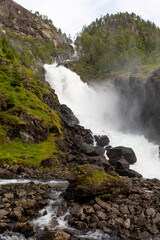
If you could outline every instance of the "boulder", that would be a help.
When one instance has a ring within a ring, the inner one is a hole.
[[[98,146],[95,147],[91,145],[86,143],[85,141],[84,143],[82,143],[80,147],[82,152],[83,153],[90,156],[97,156],[104,155],[104,151],[105,152],[103,148]]]
[[[95,147],[91,145],[86,143],[87,142],[85,142],[81,144],[81,151],[86,154],[89,155],[93,156],[94,154],[95,156]]]
[[[19,222],[15,223],[13,230],[14,232],[18,232],[24,234],[25,237],[29,237],[35,234],[36,232],[36,231],[35,227],[33,223],[29,221],[23,223]]]
[[[98,135],[99,136],[95,135],[94,137],[97,144],[97,146],[104,147],[108,145],[109,143],[109,138],[105,135],[100,136]]]
[[[79,124],[79,120],[76,118],[71,109],[66,106],[67,105],[62,104],[61,107],[62,118],[65,124],[70,127],[73,128],[77,125]]]
[[[12,179],[17,178],[17,175],[11,172],[4,169],[0,168],[0,178],[3,179]]]
[[[44,232],[42,234],[38,239],[41,240],[69,240],[71,238],[70,234],[69,234],[62,230],[55,230],[55,231],[50,229],[49,227],[46,227]]]
[[[119,158],[124,157],[129,164],[134,164],[137,160],[136,156],[132,148],[125,147],[120,146],[110,149],[107,150],[107,156],[108,156],[110,160]]]
[[[129,165],[128,161],[124,158],[122,158],[117,161],[116,169],[123,169],[126,168],[124,169],[129,169]]]
[[[51,156],[51,157],[42,161],[41,164],[43,167],[57,167],[57,166],[59,163],[55,157],[53,156]]]
[[[9,225],[6,223],[2,223],[4,222],[0,223],[0,233],[2,233],[8,230],[9,230]]]
[[[103,167],[105,170],[105,171],[109,171],[108,170],[110,166],[110,164],[109,161],[104,157],[106,156],[89,156],[87,160],[88,163],[91,164],[92,164]]]
[[[124,186],[121,178],[107,174],[104,170],[104,168],[94,165],[84,164],[86,165],[78,166],[75,171],[77,178],[75,181],[71,182],[66,190],[65,197],[68,199],[73,200],[80,201],[83,199],[89,199],[101,194],[106,195],[106,197],[109,192],[109,196],[115,194],[119,193]]]
[[[121,176],[128,176],[129,178],[133,178],[137,177],[138,178],[142,178],[143,176],[139,173],[134,170],[126,168],[122,169],[116,169],[116,172]]]

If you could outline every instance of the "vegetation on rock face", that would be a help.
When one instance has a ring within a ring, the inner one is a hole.
[[[82,31],[78,36],[75,42],[80,58],[80,59],[75,65],[75,70],[85,79],[92,79],[101,77],[106,74],[114,71],[119,72],[120,70],[131,71],[135,66],[147,64],[151,64],[155,63],[159,61],[160,54],[160,40],[159,42],[160,29],[153,23],[149,21],[145,21],[140,17],[135,15],[134,13],[130,14],[126,12],[127,13],[118,13],[114,15],[113,14],[102,17],[89,25],[84,27]]]
[[[19,54],[10,44],[7,40],[4,35],[0,40],[0,153],[0,162],[23,162],[35,164],[39,164],[41,160],[43,160],[48,157],[54,152],[57,152],[56,145],[56,136],[63,137],[60,119],[56,109],[51,109],[43,100],[43,95],[50,94],[55,102],[55,106],[57,105],[58,110],[58,101],[56,95],[53,94],[51,89],[47,84],[42,82],[36,73],[24,66],[23,62],[20,61]],[[8,52],[9,52],[12,57],[8,57]],[[44,141],[43,144],[39,142]]]

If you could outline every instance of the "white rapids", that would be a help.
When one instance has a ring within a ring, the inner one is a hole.
[[[159,150],[159,146],[154,144],[150,142],[142,135],[137,135],[136,133],[130,132],[124,133],[122,130],[124,123],[123,119],[121,119],[118,113],[119,111],[119,97],[114,86],[110,83],[92,86],[92,87],[87,84],[83,82],[77,74],[62,66],[57,67],[55,63],[51,65],[45,65],[46,75],[46,81],[48,81],[57,94],[61,104],[65,104],[70,107],[79,120],[81,125],[92,130],[93,134],[103,135],[107,135],[110,140],[110,145],[114,147],[119,146],[131,147],[135,152],[138,160],[137,163],[132,166],[132,168],[142,174],[146,178],[156,178],[160,179],[160,169]]]

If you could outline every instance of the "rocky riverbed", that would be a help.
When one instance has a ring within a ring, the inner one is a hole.
[[[51,170],[29,167],[24,167],[20,174],[14,173],[13,169],[22,168],[22,166],[16,165],[15,166],[3,165],[1,169],[1,173],[12,172],[16,178],[19,178],[19,184],[12,181],[1,180],[0,193],[1,202],[0,205],[0,227],[1,239],[6,239],[4,233],[10,231],[16,233],[21,233],[27,240],[30,236],[30,239],[69,239],[84,239],[135,239],[148,240],[152,239],[159,240],[160,224],[160,181],[156,179],[147,179],[120,177],[113,170],[110,180],[111,184],[106,180],[101,182],[98,186],[89,184],[88,185],[83,176],[83,185],[78,176],[82,175],[82,169],[79,169],[79,174],[71,180],[65,192],[67,185],[65,181],[62,185],[54,185],[53,182],[46,182],[46,179],[56,178]],[[90,181],[88,177],[92,175],[96,171],[100,171],[103,176],[103,168],[93,165],[85,166],[86,172],[85,176]],[[24,177],[31,177],[32,170],[34,173],[33,177],[47,176],[42,182],[27,181],[22,184]],[[103,178],[107,179],[104,174]],[[41,221],[36,220],[41,218]]]

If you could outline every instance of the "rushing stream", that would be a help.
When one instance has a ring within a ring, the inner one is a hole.
[[[4,180],[0,179],[0,185],[4,186],[7,185],[13,185],[22,184],[26,184],[32,182],[36,184],[48,184],[48,183],[53,185],[53,189],[51,193],[48,197],[48,205],[39,211],[38,216],[38,217],[33,220],[34,225],[35,225],[38,232],[40,232],[47,226],[54,230],[59,229],[70,229],[72,232],[76,240],[77,239],[84,238],[90,240],[116,240],[120,239],[116,237],[111,237],[107,234],[103,233],[101,230],[91,231],[78,230],[70,226],[69,225],[67,220],[65,220],[65,217],[70,214],[68,209],[67,207],[67,203],[63,197],[61,196],[63,192],[64,192],[68,185],[68,182],[63,180],[56,180],[46,181],[19,179]],[[0,240],[25,240],[27,239],[21,234],[7,231],[3,234],[0,234]],[[36,240],[36,237],[30,237],[26,240]],[[66,210],[63,210],[59,212],[60,206],[64,206],[62,207]]]
[[[160,172],[159,147],[151,142],[149,142],[141,133],[140,135],[132,130],[133,131],[124,131],[124,127],[126,123],[124,118],[120,113],[120,104],[124,104],[120,100],[119,96],[113,84],[109,83],[104,83],[100,85],[89,86],[81,80],[79,76],[68,69],[62,66],[56,67],[56,63],[51,65],[45,65],[46,73],[46,79],[55,90],[61,103],[66,105],[70,107],[79,120],[81,125],[87,128],[91,129],[94,134],[103,135],[107,135],[110,140],[110,145],[114,147],[119,146],[131,147],[135,152],[138,160],[136,164],[132,166],[132,168],[142,174],[146,178],[160,178]],[[131,105],[129,110],[130,114],[130,119],[134,118],[135,109]]]

